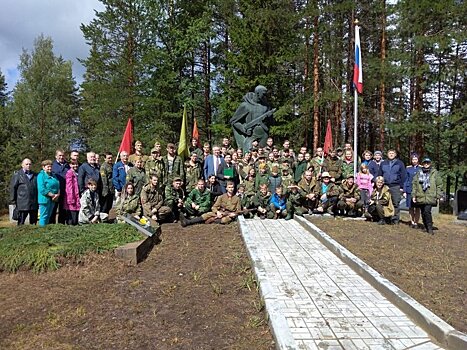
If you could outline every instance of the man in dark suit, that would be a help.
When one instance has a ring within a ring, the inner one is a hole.
[[[38,216],[38,203],[37,182],[36,180],[37,174],[31,170],[31,159],[25,158],[22,163],[22,168],[13,175],[10,186],[10,203],[16,206],[18,217],[17,221],[18,225],[23,225],[28,215],[30,224],[36,224]]]
[[[207,180],[209,175],[213,174],[217,175],[219,165],[225,162],[220,152],[220,147],[218,146],[214,146],[213,149],[213,154],[206,157],[205,159],[203,171],[204,175],[204,179]]]

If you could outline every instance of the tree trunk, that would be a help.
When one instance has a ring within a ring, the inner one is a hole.
[[[382,0],[382,8],[381,25],[382,29],[381,36],[381,70],[380,95],[380,112],[379,110],[380,118],[380,124],[379,128],[380,132],[380,140],[379,145],[380,149],[384,149],[385,139],[385,85],[385,70],[386,48],[386,0]]]
[[[202,57],[203,61],[203,65],[204,85],[204,94],[205,116],[205,121],[206,135],[208,140],[212,139],[211,138],[211,131],[210,127],[211,121],[211,114],[210,91],[210,44],[208,40],[204,44],[204,48]]]
[[[310,64],[309,59],[310,41],[309,34],[310,20],[308,15],[305,21],[305,49],[304,72],[304,97],[305,101],[304,122],[304,147],[305,145],[308,149],[309,125],[308,117],[309,119],[310,110],[309,106],[310,106],[308,99],[309,99],[309,92],[310,88],[309,83],[309,68]]]
[[[319,107],[318,103],[319,97],[319,51],[318,43],[319,45],[318,28],[319,21],[318,20],[318,16],[315,16],[314,21],[314,28],[313,49],[314,53],[313,72],[313,151],[317,149],[319,140]]]
[[[423,75],[420,73],[418,73],[415,78],[414,95],[414,113],[417,117],[417,122],[420,121],[421,115],[420,115],[423,111],[423,90],[422,86],[423,80]],[[418,154],[422,154],[423,148],[424,147],[423,140],[423,131],[418,129],[415,135],[414,151],[418,153]],[[424,63],[424,54],[421,48],[416,51],[416,71],[420,72]]]

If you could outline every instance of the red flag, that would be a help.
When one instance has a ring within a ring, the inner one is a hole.
[[[325,137],[324,145],[323,149],[325,156],[326,156],[333,147],[332,132],[331,127],[331,123],[329,119],[328,119]]]
[[[127,124],[125,132],[118,152],[119,154],[123,151],[126,151],[130,156],[131,152],[133,139],[133,127],[131,118],[129,118]]]
[[[195,117],[194,122],[192,136],[192,138],[197,140],[198,141],[198,145],[200,144],[198,127],[197,126],[197,121]]]

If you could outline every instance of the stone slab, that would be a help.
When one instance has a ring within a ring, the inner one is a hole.
[[[153,246],[159,242],[159,238],[161,230],[160,227],[157,229],[157,233],[140,241],[134,242],[129,243],[115,249],[114,252],[115,256],[125,261],[127,264],[135,266],[144,260],[152,250]]]

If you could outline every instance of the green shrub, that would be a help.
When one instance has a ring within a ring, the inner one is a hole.
[[[58,269],[60,265],[59,261],[64,259],[78,259],[85,254],[93,252],[99,253],[111,250],[124,244],[140,240],[144,238],[138,231],[128,225],[97,224],[99,225],[72,226],[58,225],[50,225],[41,228],[27,225],[11,228],[0,228],[0,270],[14,272],[21,268],[31,269],[35,272],[41,272]]]

